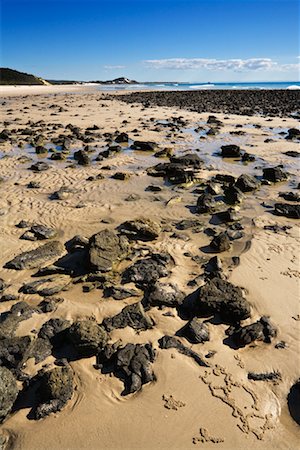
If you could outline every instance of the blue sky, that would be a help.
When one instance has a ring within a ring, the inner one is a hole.
[[[299,77],[299,0],[96,0],[0,0],[2,5],[1,16],[1,66],[36,74],[46,78],[88,80],[109,79],[122,75],[142,81],[172,80],[177,81],[273,81],[280,80],[297,81]]]

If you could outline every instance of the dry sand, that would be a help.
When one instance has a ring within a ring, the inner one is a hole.
[[[173,350],[159,350],[153,366],[158,381],[144,386],[141,392],[122,398],[122,382],[113,376],[103,374],[93,368],[95,358],[83,359],[70,363],[76,375],[76,390],[71,400],[62,411],[39,421],[30,420],[26,417],[30,409],[26,404],[0,427],[10,438],[12,448],[22,450],[89,449],[168,449],[210,448],[231,449],[299,449],[299,427],[290,416],[286,400],[290,387],[299,377],[299,315],[299,231],[295,220],[273,216],[261,203],[272,204],[281,190],[292,190],[286,182],[270,187],[263,187],[254,194],[247,195],[241,209],[242,216],[247,217],[245,230],[251,245],[247,252],[237,240],[230,253],[221,254],[221,258],[241,254],[241,265],[232,271],[229,281],[246,289],[253,316],[244,323],[251,323],[262,315],[269,315],[278,328],[278,337],[269,345],[261,342],[235,351],[223,343],[226,326],[209,324],[212,339],[204,344],[191,345],[183,339],[186,345],[203,355],[212,350],[216,351],[208,369],[199,366],[191,359]],[[165,188],[161,179],[154,179],[145,174],[145,168],[161,161],[138,152],[123,152],[105,162],[86,167],[66,168],[66,164],[57,162],[48,171],[35,174],[28,170],[29,163],[18,159],[27,152],[1,144],[0,175],[5,179],[1,184],[0,206],[1,266],[21,252],[36,247],[36,243],[18,239],[23,231],[15,226],[21,219],[57,228],[62,243],[77,235],[89,236],[107,227],[113,228],[126,220],[144,216],[168,224],[186,218],[202,218],[192,214],[186,205],[195,205],[196,197],[192,189]],[[238,176],[243,173],[261,174],[254,166],[282,164],[291,174],[289,184],[296,179],[297,161],[281,152],[298,149],[296,144],[278,136],[279,130],[297,126],[296,120],[274,118],[272,122],[260,117],[231,116],[224,120],[224,114],[216,115],[224,124],[219,135],[202,141],[191,130],[168,139],[168,129],[155,132],[149,118],[161,120],[180,115],[188,121],[190,130],[207,120],[208,115],[160,107],[144,109],[139,104],[134,107],[115,100],[103,101],[101,93],[87,92],[67,93],[67,88],[46,87],[17,89],[18,95],[2,90],[5,102],[1,107],[2,119],[10,122],[8,129],[25,127],[29,120],[78,125],[83,128],[96,124],[105,132],[140,130],[137,139],[154,141],[182,152],[191,148],[200,148],[199,156],[205,158],[208,166],[201,174],[204,179],[221,172]],[[127,304],[137,300],[118,301],[102,298],[99,289],[84,294],[79,284],[60,294],[65,300],[54,313],[34,315],[19,326],[17,335],[25,335],[52,317],[63,317],[71,320],[92,315],[99,321],[118,312]],[[205,256],[199,248],[211,240],[206,236],[184,232],[191,240],[172,238],[166,226],[157,241],[147,244],[151,248],[168,251],[176,261],[171,278],[187,294],[196,289],[186,284],[201,272],[199,264],[184,256],[185,252]],[[156,321],[155,329],[137,333],[131,328],[112,332],[112,342],[119,337],[125,342],[143,343],[150,342],[158,349],[157,339],[166,334],[172,335],[186,323],[170,307],[163,310],[152,308],[149,315]],[[247,166],[231,163],[211,154],[225,142],[238,144],[256,157],[256,162]],[[22,283],[29,280],[32,271],[16,271],[1,268],[1,276],[11,286],[8,291],[15,294]],[[248,371],[268,372],[273,370],[280,371],[283,380],[277,383],[248,381]],[[70,187],[77,192],[64,201],[51,201],[48,196],[62,186]],[[109,175],[117,171],[135,172],[128,181],[112,180]],[[105,179],[91,182],[86,177],[100,173],[99,166],[112,165],[111,171],[104,171]],[[32,375],[46,363],[53,364],[53,356],[38,365],[29,360],[26,371]],[[291,225],[290,229],[276,233],[265,230],[264,225]],[[39,296],[19,294],[19,298],[36,305],[40,300]],[[163,190],[157,194],[144,191],[149,184],[160,185]],[[229,135],[241,123],[246,134],[242,136]],[[41,189],[26,189],[30,180],[40,181]],[[0,303],[0,312],[7,311],[14,302]],[[124,201],[131,194],[140,194],[140,199],[132,202]],[[287,344],[286,349],[275,349],[274,344],[282,340]],[[173,197],[181,197],[167,206],[166,202]],[[273,143],[264,143],[267,137],[276,139]],[[164,316],[165,311],[172,311],[173,317]],[[102,219],[110,219],[111,224],[102,223]],[[259,124],[262,128],[254,128],[252,124]]]

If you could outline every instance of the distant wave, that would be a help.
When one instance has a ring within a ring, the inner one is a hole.
[[[300,88],[300,86],[298,85],[293,85],[289,86],[285,89],[292,90],[299,90]]]
[[[188,87],[191,89],[198,89],[210,87],[214,87],[216,85],[212,84],[204,84],[202,85],[192,85]]]

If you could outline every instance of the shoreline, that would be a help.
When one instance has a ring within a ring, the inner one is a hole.
[[[39,359],[22,355],[24,362],[13,374],[22,375],[18,381],[20,397],[13,411],[2,425],[0,433],[7,445],[17,450],[32,450],[66,448],[79,449],[160,449],[194,449],[199,442],[199,448],[210,449],[214,440],[221,450],[250,447],[257,450],[298,447],[299,427],[290,414],[287,400],[291,387],[299,377],[299,254],[299,221],[275,214],[275,204],[281,202],[293,205],[298,203],[280,198],[281,193],[297,193],[298,159],[285,153],[298,151],[298,139],[287,139],[288,129],[299,128],[298,120],[290,117],[233,114],[190,111],[182,101],[182,94],[172,101],[173,94],[161,106],[161,93],[128,93],[130,102],[126,103],[119,92],[109,95],[104,91],[63,92],[64,86],[59,86],[58,95],[8,95],[0,107],[7,131],[0,146],[1,193],[0,198],[2,248],[0,263],[6,299],[0,302],[0,333],[7,316],[13,324],[15,306],[24,301],[33,309],[14,326],[13,338],[30,337],[30,342],[35,342],[44,324],[51,320],[68,321],[68,326],[86,318],[105,328],[110,344],[150,344],[156,355],[146,368],[156,379],[144,384],[139,392],[123,396],[124,383],[108,365],[102,371],[95,354],[80,356],[63,333],[58,345],[52,340],[53,349],[38,354]],[[239,302],[249,301],[251,315],[238,323],[245,328],[267,315],[278,333],[267,343],[261,338],[236,348],[226,333],[230,324],[217,314],[199,314],[198,320],[209,330],[209,341],[194,342],[185,331],[189,320],[178,305],[147,303],[147,288],[133,281],[122,284],[121,279],[125,270],[136,262],[154,254],[169,254],[170,260],[157,281],[163,285],[173,282],[186,298],[197,295],[198,289],[209,283],[212,276],[205,268],[212,257],[219,257],[215,276],[243,290]],[[74,391],[59,410],[37,421],[32,416],[38,403],[36,374],[41,370],[52,370],[68,367],[74,375]],[[115,263],[112,271],[102,272],[86,266],[86,251],[90,252],[91,236],[106,229],[129,240],[130,254]],[[35,267],[16,270],[5,265],[18,255],[57,240],[63,248],[60,255]],[[152,325],[145,329],[135,329],[129,321],[126,326],[109,328],[105,320],[117,316],[126,306],[144,301],[146,316]],[[186,159],[192,178],[177,184],[148,170],[160,164],[168,164],[173,157]],[[257,186],[249,192],[243,192],[235,204],[227,203],[225,192],[230,187],[223,175],[234,177],[234,184],[243,173],[251,176]],[[119,225],[142,217],[147,218],[151,231],[144,240],[134,238],[132,230],[125,234]],[[164,349],[158,342],[165,335],[176,337],[188,350],[183,355],[176,348]],[[263,179],[263,169],[280,166],[286,177],[276,184]],[[32,240],[31,224],[39,224],[55,232],[49,239]],[[214,237],[222,232],[228,233],[230,244],[217,254],[210,245]],[[242,153],[234,158],[220,157],[220,150],[223,145],[238,145]],[[255,381],[249,379],[248,374],[280,372],[280,379]],[[43,280],[47,295],[38,290],[28,293],[23,285]],[[131,148],[134,141],[147,142],[151,152]],[[200,197],[210,192],[210,204],[201,206]],[[216,214],[225,211],[233,215],[222,222]],[[207,366],[199,365],[191,356],[192,349]],[[47,267],[50,273],[34,276],[40,267]],[[45,170],[32,170],[32,165],[43,162]],[[128,290],[124,298],[117,298],[124,287]],[[245,152],[255,160],[242,161]],[[106,292],[115,287],[115,298]],[[42,301],[50,307],[41,311]]]

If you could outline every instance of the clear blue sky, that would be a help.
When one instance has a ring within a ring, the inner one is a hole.
[[[123,75],[128,77],[146,81],[167,80],[190,81],[251,81],[280,80],[297,81],[299,77],[299,0],[101,0],[0,0],[2,5],[1,18],[1,66],[36,74],[45,78],[89,80],[108,79]]]

